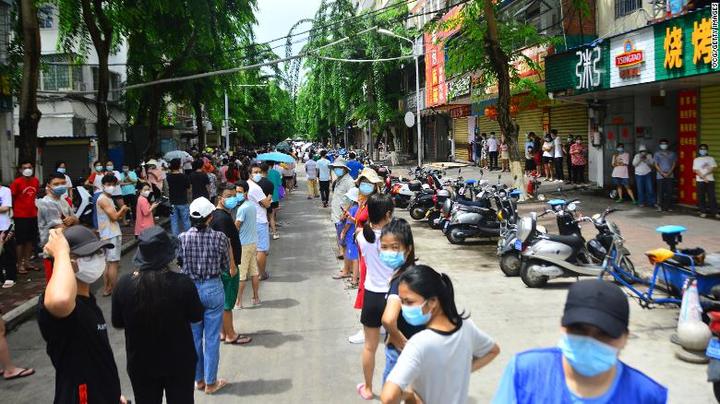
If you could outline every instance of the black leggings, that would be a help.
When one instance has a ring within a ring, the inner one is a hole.
[[[327,203],[329,201],[330,185],[330,181],[319,181],[320,195],[321,193],[321,199],[323,203]]]
[[[155,376],[141,375],[130,376],[131,383],[135,397],[135,403],[140,404],[162,404],[164,391],[167,403],[190,404],[194,403],[194,369],[186,375],[177,375]]]
[[[0,279],[4,280],[8,280],[17,281],[17,267],[16,246],[16,242],[14,237],[11,238],[5,243],[2,254],[0,254]],[[2,270],[4,270],[6,274],[3,277]],[[0,231],[0,235],[4,233]]]
[[[577,183],[584,183],[585,181],[585,175],[584,173],[585,165],[574,165],[572,166],[571,177],[571,181]]]

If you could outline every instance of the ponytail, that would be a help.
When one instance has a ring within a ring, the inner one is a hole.
[[[376,239],[375,234],[369,222],[367,222],[363,225],[363,228],[362,232],[365,239],[369,244],[375,243]]]
[[[383,221],[387,217],[388,213],[392,214],[394,207],[393,201],[388,195],[382,194],[374,194],[369,196],[367,202],[368,216],[368,220],[363,227],[363,235],[368,243],[374,243],[376,240],[375,234],[370,224],[377,224]]]
[[[436,297],[444,314],[446,315],[451,323],[457,327],[461,326],[463,320],[469,317],[464,311],[459,313],[454,300],[454,287],[448,275],[439,273],[430,267],[425,265],[413,265],[404,272],[400,277],[400,282],[405,284],[414,292],[422,296],[426,299]]]

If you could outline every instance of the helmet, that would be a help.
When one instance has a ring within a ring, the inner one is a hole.
[[[449,191],[442,189],[443,190],[438,190],[437,195],[439,197],[448,197],[450,196]]]

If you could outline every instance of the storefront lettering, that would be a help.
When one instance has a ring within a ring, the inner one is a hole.
[[[706,18],[702,18],[699,23],[695,20],[693,24],[692,43],[694,48],[693,59],[693,64],[698,64],[699,61],[706,64],[711,63],[712,26],[710,20]]]
[[[619,69],[618,73],[620,78],[625,79],[639,77],[641,76],[640,66],[644,61],[644,55],[642,50],[635,49],[632,41],[628,39],[624,42],[623,49],[623,53],[616,56],[615,60],[615,64]]]
[[[664,63],[665,69],[682,68],[682,29],[675,26],[673,27],[666,27],[666,34],[664,42],[665,56]]]
[[[601,77],[600,67],[598,65],[601,59],[601,48],[596,46],[595,48],[577,51],[576,54],[579,58],[575,71],[578,82],[576,89],[589,89],[600,85]]]

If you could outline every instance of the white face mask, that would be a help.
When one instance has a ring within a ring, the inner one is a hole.
[[[144,191],[140,193],[142,194],[141,195],[146,198],[148,198],[151,192],[149,191]]]
[[[78,267],[78,271],[75,275],[77,279],[87,284],[92,284],[103,275],[105,268],[105,253],[99,253],[90,256],[82,257],[77,257],[76,262]]]
[[[26,168],[22,170],[22,175],[26,177],[31,177],[33,174],[33,169],[31,168]]]
[[[110,186],[106,186],[104,187],[104,191],[109,194],[113,194],[115,190],[115,186],[111,185]]]

